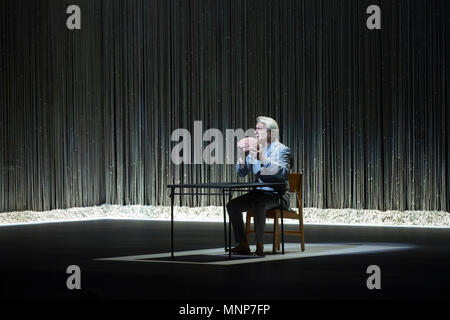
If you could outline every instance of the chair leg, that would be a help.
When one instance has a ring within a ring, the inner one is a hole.
[[[249,213],[251,212],[247,212],[246,217],[246,223],[245,230],[246,240],[249,241],[249,234],[251,230],[250,228],[251,222],[251,216],[253,216]]]
[[[300,237],[301,249],[303,251],[305,250],[304,237],[304,233],[303,216],[303,211],[301,208],[299,214],[300,215],[299,224]]]
[[[273,230],[272,247],[272,253],[274,254],[276,253],[277,237],[277,226],[278,220],[275,216],[274,221]]]
[[[280,227],[278,222],[277,224],[277,241],[276,239],[277,243],[277,250],[281,250],[281,245],[280,247],[281,239],[281,232]]]
[[[280,248],[280,236],[281,234],[278,217],[275,217],[274,220],[273,239],[273,251],[275,254],[276,250],[278,250],[279,252]],[[275,247],[276,249],[275,251]]]

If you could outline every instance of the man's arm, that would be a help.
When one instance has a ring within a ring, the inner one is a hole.
[[[244,156],[240,156],[236,165],[236,172],[239,177],[243,177],[247,175],[249,172],[248,165],[245,155]]]
[[[247,158],[248,149],[250,142],[251,138],[243,138],[237,143],[238,161],[236,165],[236,172],[239,177],[243,177],[247,175],[249,172],[250,167]]]
[[[284,148],[276,152],[273,152],[270,156],[264,159],[261,163],[261,180],[267,182],[286,182],[286,177],[289,173],[291,168],[291,152],[289,148]]]

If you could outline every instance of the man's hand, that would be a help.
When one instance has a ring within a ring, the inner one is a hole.
[[[247,150],[248,146],[248,142],[246,138],[242,139],[237,143],[238,152],[243,153],[245,153]]]
[[[244,164],[246,155],[249,153],[251,148],[256,148],[257,144],[258,144],[256,139],[251,137],[247,137],[242,139],[237,143],[239,162]]]
[[[261,146],[258,144],[255,145],[257,146],[250,146],[249,149],[249,153],[250,157],[261,161],[261,163],[264,163],[266,161],[266,157],[263,155]]]
[[[258,157],[259,149],[257,145],[257,147],[253,146],[250,146],[249,149],[249,156],[252,158],[257,159]]]
[[[246,138],[241,139],[237,144],[238,151],[247,153],[248,152],[250,151],[250,147],[252,147],[256,148],[258,144],[257,140],[254,138],[250,137],[246,137]]]

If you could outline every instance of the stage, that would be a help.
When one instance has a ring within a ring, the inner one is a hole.
[[[223,222],[175,222],[175,260],[170,260],[170,221],[100,219],[87,221],[50,223],[0,227],[0,271],[3,276],[0,280],[0,299],[60,299],[64,300],[93,299],[137,299],[190,301],[213,300],[229,301],[246,300],[334,299],[450,299],[450,277],[448,273],[450,266],[450,234],[448,228],[305,225],[306,250],[302,253],[294,237],[286,237],[286,255],[270,254],[270,238],[266,239],[266,256],[262,258],[249,257],[227,261],[223,249]],[[67,273],[67,268],[72,265],[79,266],[81,288],[69,290],[66,284],[72,273]],[[380,267],[380,289],[368,289],[367,280],[371,275],[366,269],[373,265]],[[286,225],[287,230],[296,226]]]

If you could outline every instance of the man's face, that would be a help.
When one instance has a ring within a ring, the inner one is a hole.
[[[270,142],[270,134],[267,130],[265,124],[258,122],[256,125],[255,129],[255,133],[256,139],[257,139],[259,144],[263,144],[264,145]]]

